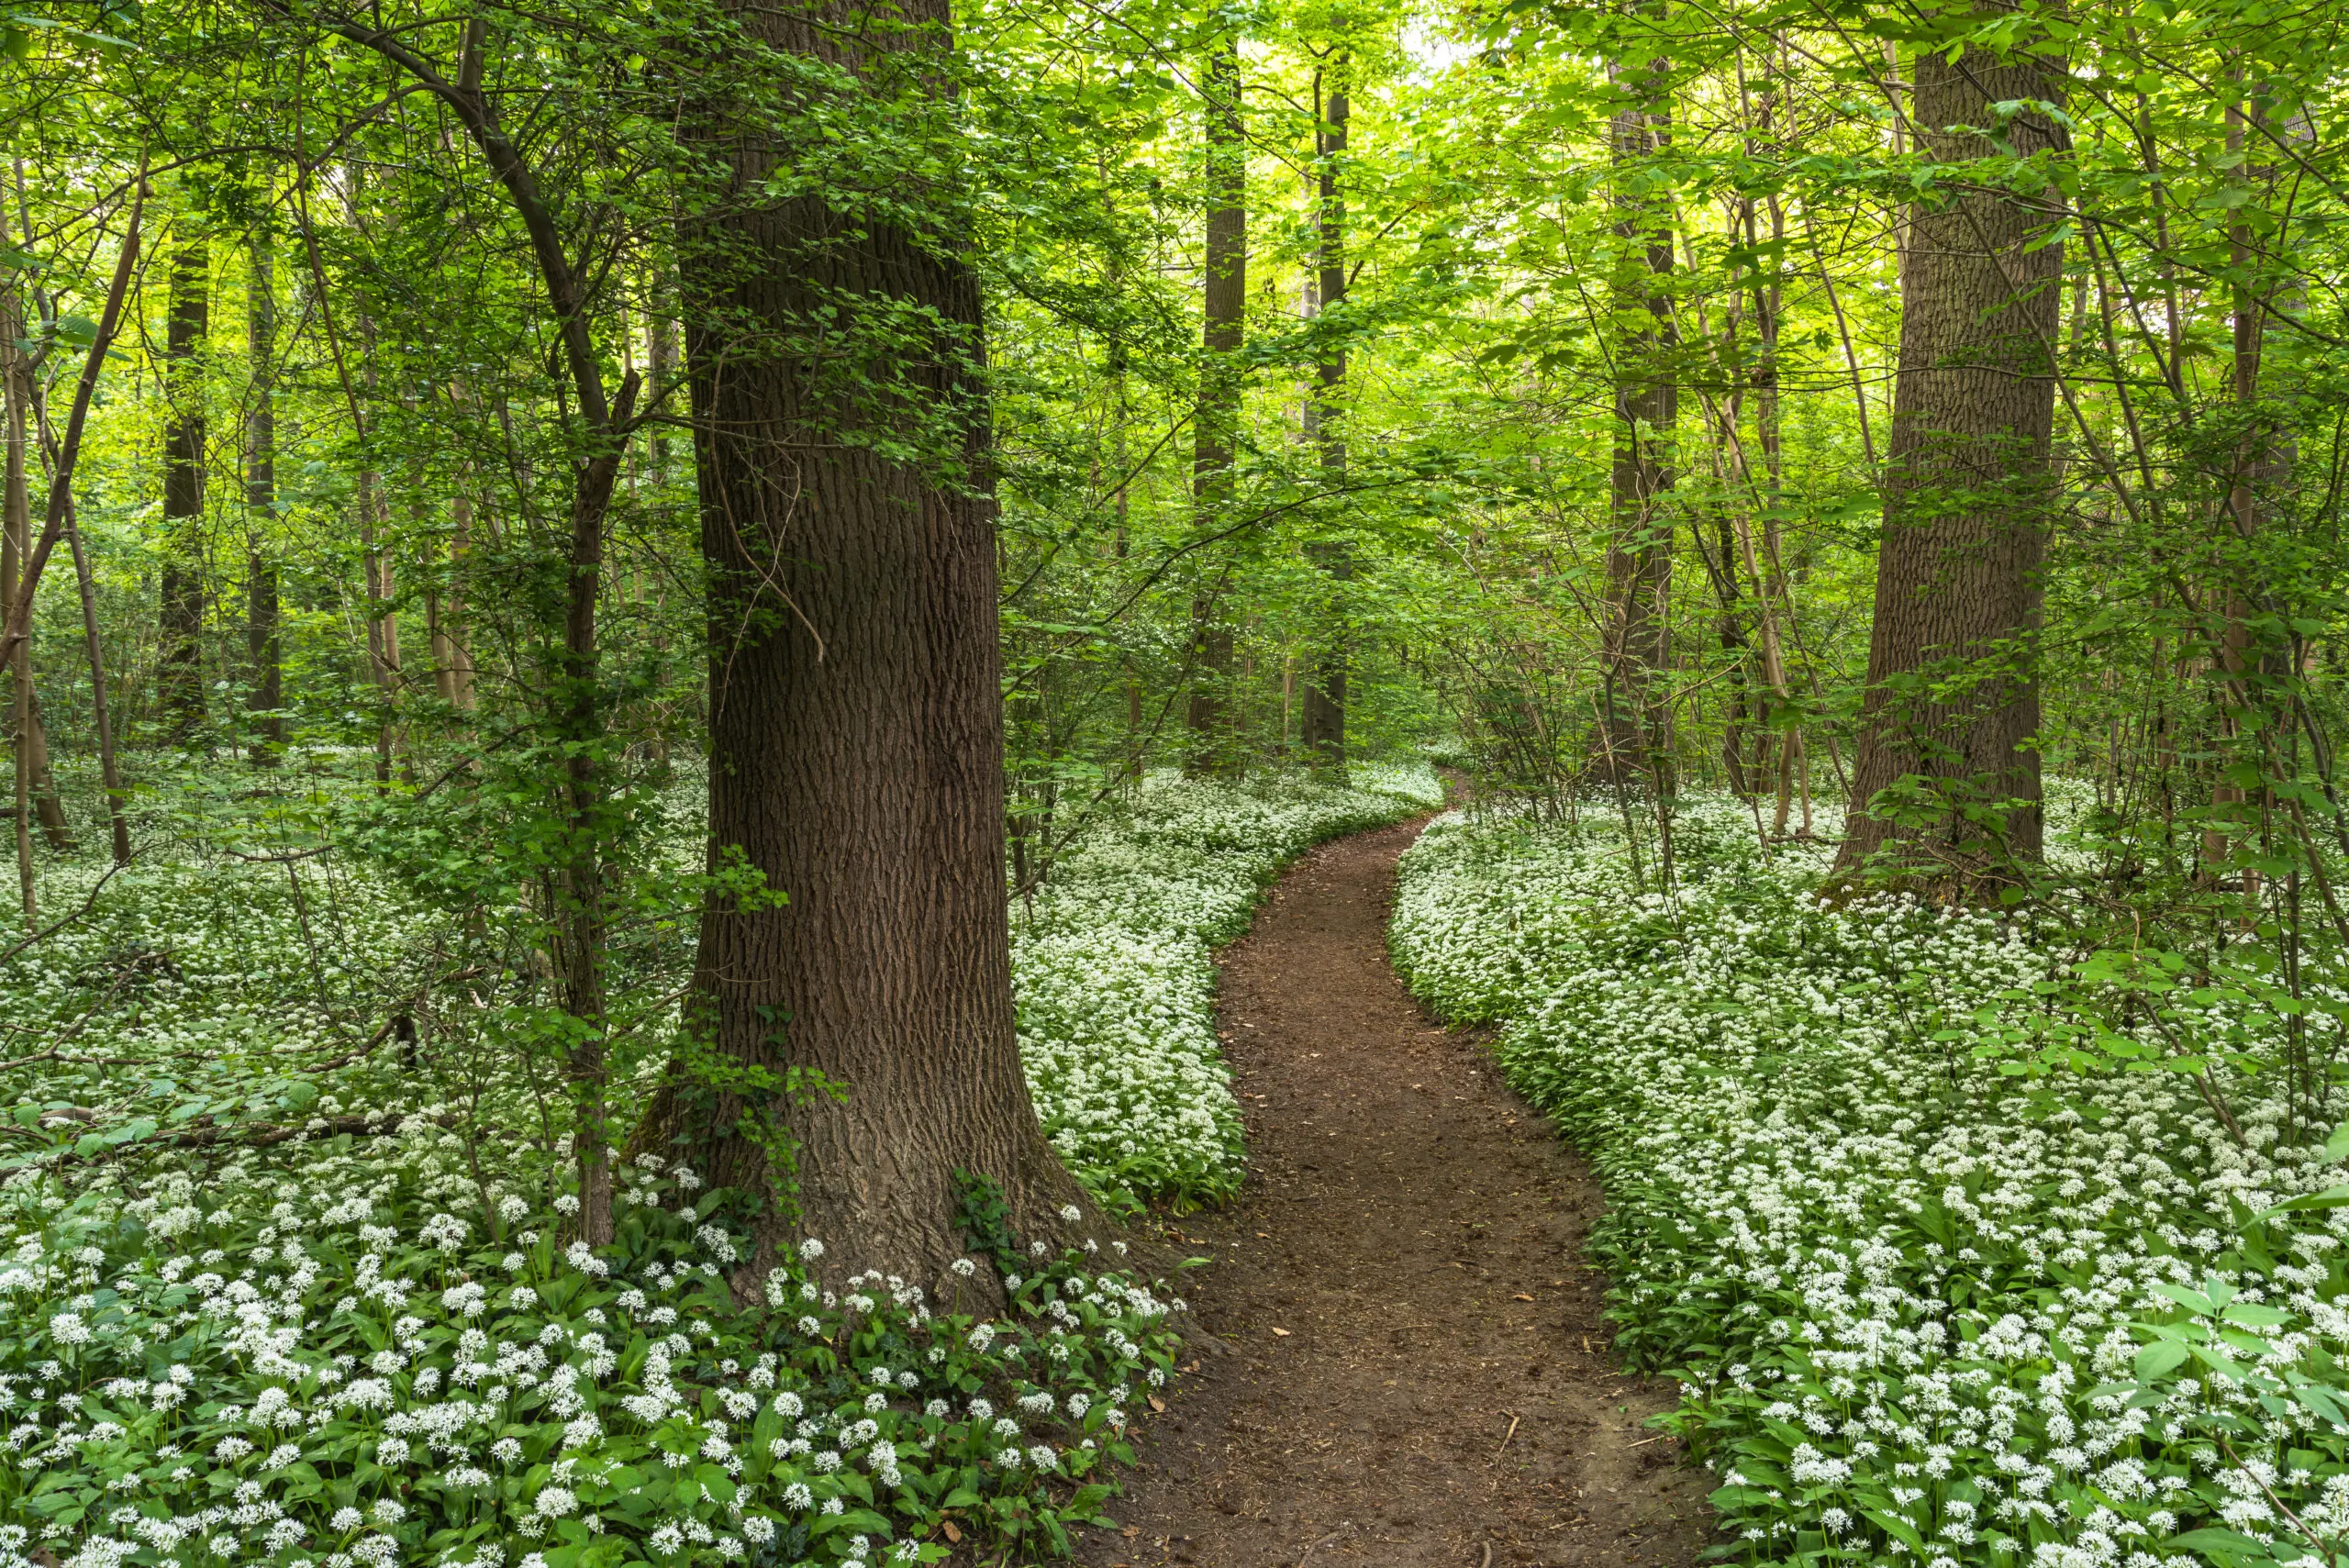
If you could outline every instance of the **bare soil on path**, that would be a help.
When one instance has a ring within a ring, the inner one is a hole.
[[[1673,1402],[1670,1384],[1625,1376],[1610,1362],[1601,1274],[1581,1260],[1581,1241],[1604,1205],[1590,1170],[1504,1085],[1476,1040],[1430,1022],[1388,965],[1385,934],[1397,861],[1418,829],[1409,823],[1325,844],[1291,867],[1222,967],[1220,1031],[1246,1114],[1252,1173],[1234,1207],[1177,1223],[1175,1242],[1213,1261],[1185,1278],[1195,1318],[1183,1374],[1163,1415],[1147,1415],[1137,1472],[1108,1509],[1125,1528],[1088,1535],[1077,1551],[1086,1568],[1338,1568],[1346,1563],[1490,1568],[1686,1568],[1709,1537],[1710,1478],[1642,1421]]]

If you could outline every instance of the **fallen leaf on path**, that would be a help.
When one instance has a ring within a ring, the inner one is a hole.
[[[1289,1337],[1291,1331],[1284,1328],[1274,1327],[1271,1330],[1274,1335],[1279,1337]]]
[[[1147,1396],[1148,1403],[1153,1411],[1163,1412],[1165,1406],[1160,1398],[1154,1395]]]
[[[1512,1296],[1513,1301],[1531,1302],[1535,1299],[1532,1296],[1519,1292]]]
[[[950,1543],[959,1543],[962,1539],[962,1533],[951,1519],[942,1523],[942,1529]]]

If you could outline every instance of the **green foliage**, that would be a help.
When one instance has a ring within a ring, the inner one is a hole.
[[[2225,1562],[2327,1561],[2342,1533],[2349,1461],[2349,1265],[2343,1262],[2349,1135],[2307,1119],[2304,1088],[2335,1103],[2348,1079],[2330,1054],[2308,1062],[2254,942],[2233,943],[2206,986],[2181,986],[2176,953],[2075,957],[2065,923],[2096,912],[2084,899],[2011,917],[1881,896],[1821,906],[1820,851],[1760,849],[1736,801],[1683,801],[1684,819],[1713,828],[1682,839],[1689,878],[1675,895],[1641,894],[1608,830],[1502,822],[1438,830],[1407,858],[1392,940],[1416,990],[1450,1015],[1503,1020],[1502,1067],[1599,1164],[1611,1202],[1591,1247],[1616,1282],[1609,1310],[1631,1363],[1679,1375],[1686,1398],[1669,1418],[1720,1479],[1712,1501],[1737,1539],[1719,1555],[1758,1562],[1943,1559],[1988,1564],[2132,1551]],[[2307,951],[2299,986],[2327,1014],[2349,991],[2338,950]],[[2054,869],[2076,872],[2091,857],[2067,848]]]
[[[721,1555],[751,1562],[859,1560],[925,1562],[947,1557],[942,1529],[1015,1551],[1096,1518],[1108,1491],[1096,1472],[1130,1458],[1121,1407],[1165,1377],[1164,1305],[1074,1249],[1015,1283],[1009,1314],[993,1321],[861,1275],[836,1296],[791,1264],[757,1282],[758,1307],[738,1306],[739,1239],[711,1222],[726,1196],[655,1158],[626,1173],[620,1236],[604,1253],[561,1242],[561,1221],[527,1194],[551,1174],[536,1162],[501,1162],[488,1188],[447,1179],[454,1137],[414,1117],[379,1140],[319,1140],[276,1165],[244,1158],[196,1182],[166,1167],[139,1197],[18,1180],[5,1190],[15,1232],[0,1318],[0,1371],[14,1457],[0,1483],[0,1544],[15,1563],[61,1540],[83,1563],[214,1552],[240,1537],[240,1556],[318,1561],[482,1561],[507,1542],[558,1563],[702,1562]]]

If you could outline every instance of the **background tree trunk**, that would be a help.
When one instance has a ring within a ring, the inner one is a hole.
[[[184,217],[170,283],[164,383],[169,411],[165,437],[162,523],[164,556],[161,577],[158,693],[170,740],[183,744],[195,739],[206,717],[201,645],[205,605],[203,522],[206,430],[202,356],[208,322],[209,249],[207,236]]]
[[[5,498],[0,500],[0,603],[14,603],[21,571],[32,550],[29,488],[32,433],[38,408],[38,390],[31,363],[17,345],[27,334],[25,315],[17,295],[0,299],[0,396],[5,396]],[[12,693],[10,728],[15,779],[13,810],[22,892],[28,920],[33,914],[31,825],[37,819],[50,849],[62,854],[75,847],[51,772],[49,749],[32,675],[30,640],[18,645],[9,663]],[[0,222],[0,243],[7,239],[6,224]]]
[[[1344,303],[1348,284],[1344,211],[1339,167],[1346,153],[1350,114],[1350,58],[1341,51],[1333,56],[1317,139],[1319,241],[1317,313],[1324,315]],[[1304,694],[1301,741],[1310,767],[1342,778],[1346,761],[1346,704],[1351,650],[1341,606],[1330,607]],[[1347,473],[1347,450],[1341,418],[1348,357],[1341,342],[1326,346],[1319,361],[1318,387],[1308,399],[1310,422],[1319,448],[1324,484],[1332,492],[1343,491]],[[1352,580],[1353,565],[1351,551],[1343,539],[1316,541],[1308,550],[1317,565],[1338,585]]]
[[[636,1141],[694,1161],[712,1183],[771,1197],[761,1260],[796,1231],[828,1241],[827,1268],[873,1265],[932,1281],[963,1251],[955,1173],[968,1170],[999,1184],[1023,1232],[1053,1234],[1063,1205],[1089,1205],[1041,1136],[1017,1049],[1009,981],[996,561],[983,398],[979,287],[953,234],[913,232],[807,197],[770,203],[759,190],[792,150],[762,128],[724,134],[733,185],[716,216],[686,225],[685,307],[711,614],[710,841],[719,860],[737,851],[788,904],[749,910],[714,895],[703,919],[692,1023],[723,1070],[674,1072]],[[818,311],[863,296],[895,321],[914,306],[940,324],[925,353],[909,361],[897,340],[853,342],[862,372],[895,386],[896,395],[870,399],[799,350]],[[741,10],[739,22],[760,43],[814,53],[817,29],[785,14]],[[903,437],[953,448],[933,469],[838,435],[887,422]],[[943,0],[913,0],[896,48],[945,48]],[[788,1136],[796,1172],[774,1164],[777,1134]],[[807,1091],[783,1078],[796,1072],[821,1081]]]
[[[1244,339],[1247,249],[1246,174],[1239,38],[1234,31],[1217,39],[1207,58],[1202,84],[1209,200],[1204,239],[1203,357],[1195,428],[1194,500],[1197,528],[1206,535],[1226,526],[1236,492],[1234,478],[1243,379],[1236,360]],[[1194,600],[1189,700],[1186,714],[1189,745],[1186,771],[1197,776],[1225,775],[1236,769],[1231,697],[1233,639],[1220,591],[1203,594]]]
[[[1675,344],[1672,297],[1664,283],[1675,267],[1670,206],[1651,196],[1625,194],[1615,198],[1624,213],[1616,229],[1626,247],[1620,311],[1635,325],[1625,330],[1618,350],[1616,438],[1611,473],[1611,528],[1608,552],[1609,613],[1601,765],[1609,779],[1645,778],[1660,798],[1673,794],[1668,690],[1661,677],[1667,666],[1673,524],[1664,502],[1674,484],[1673,437],[1678,393],[1669,357]],[[1614,116],[1610,154],[1620,169],[1627,169],[1663,148],[1669,137],[1668,61],[1655,58],[1631,72],[1623,84],[1633,101]]]
[[[2032,647],[2040,615],[2042,545],[2055,493],[2049,461],[2056,370],[2050,359],[2060,316],[2061,244],[2025,248],[2045,236],[2047,215],[1998,192],[1968,190],[1940,205],[1916,203],[1906,227],[1899,363],[1884,487],[1884,521],[1861,737],[1838,873],[1850,873],[1898,839],[1900,860],[1935,883],[1959,892],[2009,859],[2036,859],[2042,848],[2040,757],[2028,747],[2040,725]],[[2023,53],[2008,59],[1969,49],[1954,63],[1932,49],[1917,51],[1913,129],[1938,162],[1984,158],[1995,150],[1986,138],[1947,128],[1992,124],[1998,101],[2062,99],[2061,64]],[[1866,809],[1878,793],[1910,776],[1950,803],[1920,827],[1904,828]],[[2020,114],[2009,126],[2014,150],[2024,156],[2069,145],[2065,129],[2039,114]]]
[[[246,495],[248,509],[247,640],[253,678],[248,703],[255,717],[249,756],[257,764],[274,765],[284,750],[283,675],[276,530],[275,423],[273,404],[275,312],[273,247],[266,228],[257,230],[250,250],[247,289],[248,351],[254,381],[246,430]]]

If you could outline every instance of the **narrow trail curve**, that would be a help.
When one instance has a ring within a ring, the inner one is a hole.
[[[1397,858],[1417,834],[1415,822],[1324,844],[1291,868],[1222,968],[1220,1030],[1246,1113],[1252,1175],[1235,1207],[1180,1222],[1180,1243],[1215,1261],[1186,1278],[1197,1323],[1222,1349],[1187,1358],[1179,1393],[1144,1431],[1138,1471],[1108,1509],[1125,1529],[1093,1534],[1078,1546],[1085,1568],[1337,1568],[1346,1563],[1508,1568],[1687,1568],[1707,1539],[1709,1479],[1640,1422],[1672,1401],[1671,1385],[1616,1372],[1599,1307],[1605,1278],[1580,1260],[1581,1240],[1604,1206],[1591,1172],[1505,1086],[1473,1040],[1431,1023],[1389,966],[1384,937]]]

